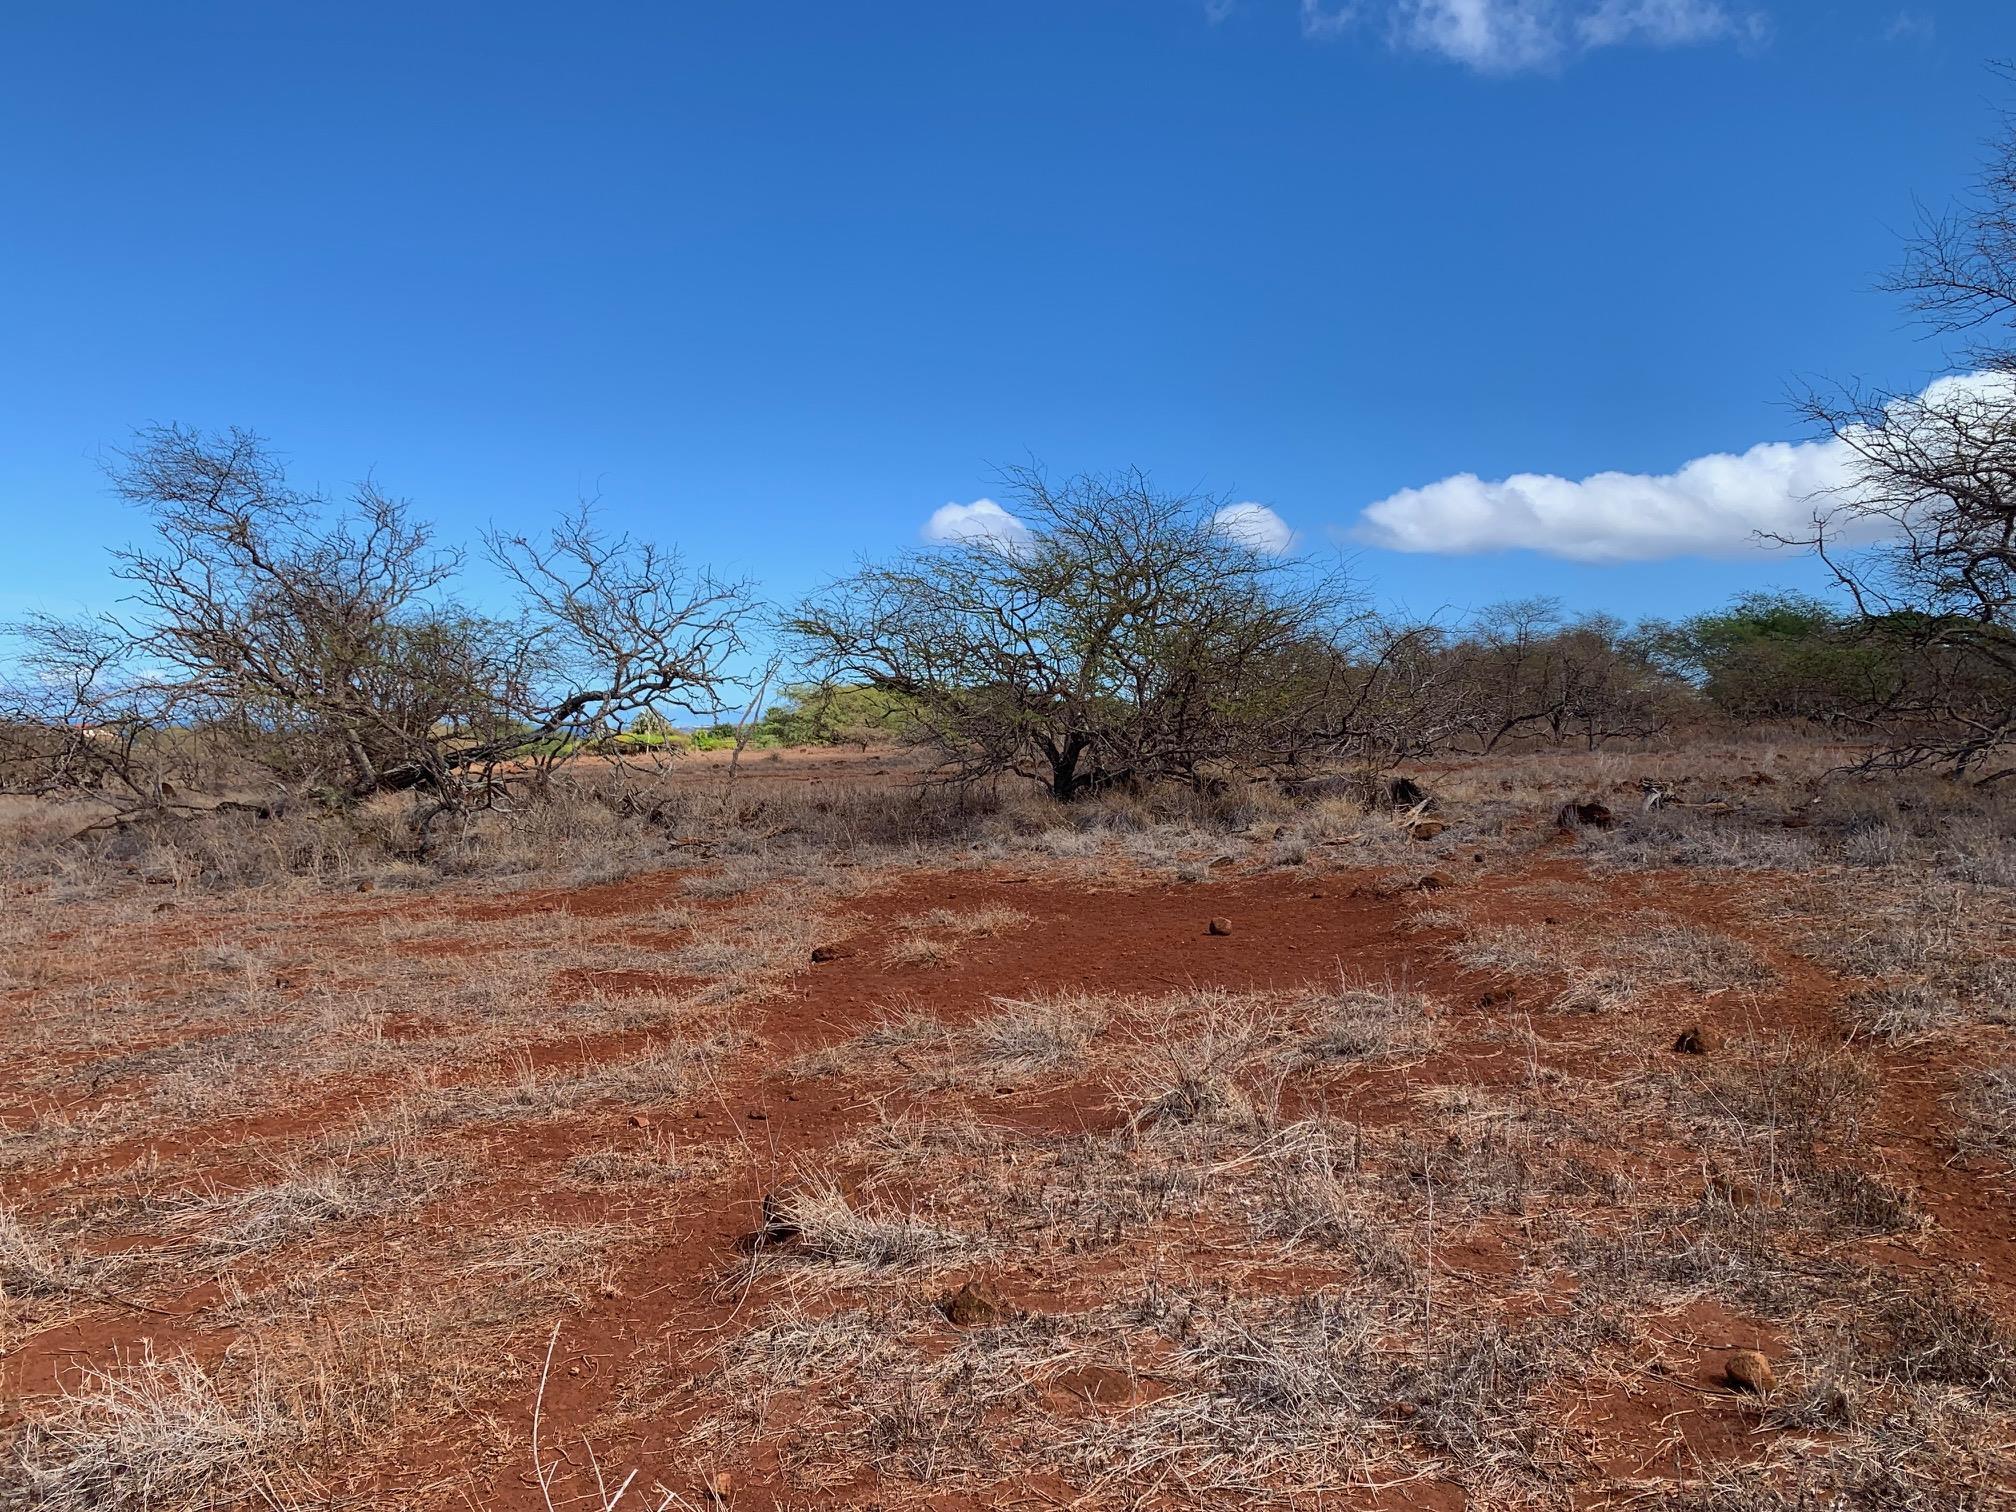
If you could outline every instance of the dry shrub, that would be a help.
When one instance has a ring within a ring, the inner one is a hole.
[[[1055,1074],[1083,1066],[1092,1042],[1112,1018],[1113,1006],[1107,999],[1093,995],[1067,992],[1022,999],[995,999],[995,1011],[957,1030],[952,1037],[953,1053],[997,1079],[1017,1080]]]
[[[0,1303],[10,1296],[20,1298],[59,1295],[70,1291],[78,1279],[75,1265],[55,1252],[10,1209],[0,1205]]]
[[[812,1178],[783,1195],[772,1231],[789,1237],[787,1243],[758,1248],[757,1259],[774,1258],[792,1262],[814,1262],[849,1270],[873,1271],[924,1264],[977,1249],[979,1238],[930,1223],[913,1212],[856,1207],[832,1179]]]
[[[1964,1148],[1983,1150],[2016,1159],[2016,1063],[1986,1069],[1973,1075],[1956,1099],[1963,1121],[1961,1142]]]
[[[1865,1314],[1864,1344],[1874,1370],[1886,1378],[1908,1384],[1952,1387],[1994,1398],[2016,1397],[2016,1335],[1979,1300],[1957,1292],[1949,1278],[1939,1277],[1928,1283],[1896,1287],[1881,1295]]]
[[[1843,1013],[1856,1035],[1892,1046],[1910,1045],[1928,1039],[1960,1023],[1964,1017],[1954,997],[1928,982],[1917,980],[1857,989],[1846,996]]]
[[[1244,1000],[1219,992],[1208,991],[1177,996],[1145,1007],[1143,1027],[1132,1031],[1122,1102],[1131,1109],[1131,1126],[1193,1125],[1226,1130],[1261,1129],[1272,1123],[1272,1099],[1258,1099],[1248,1084],[1248,1073],[1267,1050],[1281,1040],[1279,1007],[1266,1000]]]
[[[210,1256],[232,1255],[289,1244],[328,1224],[356,1221],[411,1207],[436,1197],[460,1181],[464,1172],[459,1160],[437,1153],[421,1151],[409,1134],[388,1145],[346,1152],[333,1160],[316,1164],[282,1164],[277,1181],[259,1187],[194,1199],[175,1216],[175,1227],[195,1230],[199,1247]]]
[[[1364,1273],[1391,1287],[1410,1288],[1419,1283],[1420,1266],[1412,1253],[1398,1242],[1394,1225],[1376,1210],[1357,1156],[1355,1135],[1349,1154],[1339,1148],[1340,1132],[1315,1122],[1286,1125],[1271,1144],[1261,1175],[1262,1184],[1253,1211],[1254,1229],[1263,1237],[1289,1244],[1349,1253]]]
[[[19,1467],[33,1507],[42,1512],[91,1512],[110,1507],[146,1508],[153,1512],[178,1512],[256,1498],[285,1506],[272,1492],[272,1469],[305,1435],[305,1426],[267,1382],[258,1379],[236,1399],[227,1401],[209,1375],[187,1356],[160,1358],[145,1344],[138,1359],[107,1369],[85,1367],[74,1385],[66,1386],[52,1408],[30,1423],[19,1447]]]
[[[1301,1050],[1312,1060],[1378,1060],[1421,1054],[1435,1043],[1433,1002],[1424,994],[1391,985],[1353,985],[1341,979],[1336,989],[1306,993],[1297,1006],[1310,1017],[1311,1031]]]

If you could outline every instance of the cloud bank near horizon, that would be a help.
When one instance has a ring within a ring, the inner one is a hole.
[[[1358,543],[1409,553],[1469,554],[1522,549],[1589,564],[1647,561],[1686,555],[1737,556],[1766,545],[1759,535],[1800,533],[1809,525],[1817,500],[1850,484],[1853,455],[1847,443],[1832,437],[1810,442],[1762,442],[1741,453],[1713,453],[1692,459],[1668,474],[1604,471],[1576,480],[1552,474],[1521,473],[1493,481],[1462,472],[1421,487],[1400,490],[1366,507],[1347,535]],[[1999,392],[2016,402],[2016,381],[2005,375],[1972,374],[1938,379],[1923,392],[1927,403]]]

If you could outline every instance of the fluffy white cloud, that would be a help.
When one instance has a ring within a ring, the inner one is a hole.
[[[1629,45],[1671,47],[1730,40],[1759,42],[1769,28],[1761,13],[1733,9],[1722,0],[1370,0],[1300,0],[1302,32],[1312,38],[1336,37],[1369,19],[1382,17],[1387,38],[1397,47],[1438,54],[1484,73],[1505,73],[1551,69],[1580,54],[1597,49]]]
[[[991,541],[1011,547],[1029,539],[1030,532],[1024,523],[993,500],[983,498],[968,504],[948,503],[934,511],[921,531],[924,540],[939,543]]]
[[[1257,550],[1273,555],[1285,555],[1295,544],[1296,534],[1279,515],[1265,505],[1250,501],[1231,504],[1217,510],[1212,519],[1221,532]]]
[[[1578,480],[1545,474],[1516,474],[1495,482],[1465,472],[1419,488],[1405,489],[1366,507],[1351,535],[1368,544],[1401,551],[1463,554],[1523,548],[1573,560],[1598,563],[1656,559],[1686,554],[1731,555],[1759,548],[1758,532],[1800,534],[1827,493],[1850,482],[1852,454],[1845,443],[1831,438],[1801,443],[1766,442],[1739,454],[1718,453],[1698,458],[1667,474],[1603,472]],[[1922,395],[1931,407],[1957,399],[1982,398],[1998,404],[2016,403],[2016,381],[2002,375],[1973,375],[1937,380]]]

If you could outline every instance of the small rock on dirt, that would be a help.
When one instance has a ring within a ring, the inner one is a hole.
[[[1774,1370],[1768,1358],[1758,1350],[1741,1349],[1733,1352],[1724,1364],[1724,1376],[1729,1385],[1762,1396],[1774,1390],[1777,1384]]]
[[[646,1131],[652,1127],[652,1121],[646,1116],[639,1114],[632,1114],[628,1121],[630,1127]]]
[[[1698,1024],[1685,1029],[1675,1038],[1672,1048],[1679,1053],[1693,1055],[1707,1055],[1719,1048],[1720,1040],[1712,1031]]]
[[[1432,840],[1443,832],[1446,826],[1442,821],[1434,819],[1420,819],[1409,825],[1409,835],[1416,841]]]
[[[1009,1321],[1020,1315],[995,1288],[984,1282],[969,1281],[940,1300],[939,1309],[952,1324],[961,1327],[989,1326]]]
[[[828,944],[814,947],[810,954],[811,960],[815,963],[825,963],[850,958],[857,952],[850,946]]]
[[[1208,933],[1214,936],[1229,936],[1233,931],[1233,925],[1229,919],[1221,917],[1210,919],[1207,927]]]

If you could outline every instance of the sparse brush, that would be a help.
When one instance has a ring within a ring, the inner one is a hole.
[[[73,1289],[78,1280],[74,1265],[60,1258],[35,1235],[12,1210],[0,1205],[0,1298],[61,1295]]]
[[[1270,1151],[1264,1172],[1265,1183],[1253,1212],[1255,1230],[1264,1237],[1291,1244],[1345,1251],[1367,1275],[1397,1289],[1411,1288],[1418,1282],[1418,1265],[1413,1255],[1396,1241],[1393,1224],[1375,1213],[1367,1181],[1356,1160],[1338,1149],[1334,1132],[1314,1123],[1284,1126]]]
[[[939,908],[900,922],[909,929],[946,934],[960,939],[996,937],[1032,923],[1029,915],[1008,907],[979,907],[958,910]]]
[[[792,1236],[789,1245],[757,1252],[800,1260],[813,1260],[843,1267],[877,1270],[918,1265],[977,1248],[978,1238],[933,1224],[911,1212],[859,1209],[831,1180],[814,1180],[783,1195],[773,1227]]]
[[[159,1358],[144,1344],[138,1360],[108,1370],[86,1367],[75,1384],[65,1388],[52,1409],[30,1423],[20,1446],[20,1465],[32,1506],[40,1512],[93,1512],[112,1507],[144,1508],[152,1512],[186,1512],[255,1498],[272,1506],[268,1466],[302,1435],[302,1426],[259,1381],[241,1400],[226,1401],[209,1375],[189,1357]]]
[[[1848,995],[1842,1010],[1858,1035],[1888,1045],[1908,1045],[1931,1037],[1963,1020],[1959,1007],[1951,996],[1928,981],[1914,980],[1858,989]]]
[[[1725,1062],[1704,1077],[1688,1079],[1684,1085],[1695,1106],[1733,1128],[1739,1137],[1767,1139],[1773,1161],[1806,1162],[1816,1140],[1852,1137],[1873,1095],[1872,1075],[1866,1065],[1847,1049],[1780,1038],[1752,1043],[1743,1057]]]
[[[282,1167],[281,1179],[264,1186],[198,1199],[185,1206],[175,1219],[178,1226],[196,1230],[200,1247],[212,1255],[236,1254],[288,1244],[325,1225],[353,1221],[416,1205],[441,1193],[461,1179],[460,1163],[443,1155],[423,1152],[403,1141],[390,1147],[354,1154],[319,1165]]]
[[[1506,925],[1477,930],[1451,948],[1452,956],[1468,969],[1521,976],[1560,977],[1565,982],[1553,1005],[1564,1011],[1604,1012],[1624,1008],[1654,989],[1676,987],[1702,992],[1761,986],[1774,975],[1753,949],[1735,938],[1641,914],[1610,920],[1600,933],[1583,930],[1571,936],[1552,926]]]
[[[1896,1288],[1879,1297],[1865,1315],[1864,1338],[1875,1368],[1888,1378],[1916,1385],[1951,1386],[1999,1399],[2016,1395],[2016,1335],[1978,1299],[1958,1293],[1950,1279],[1941,1277],[1928,1283]]]
[[[687,1180],[719,1169],[723,1161],[718,1152],[704,1145],[681,1145],[673,1135],[658,1133],[639,1145],[609,1145],[570,1157],[565,1168],[570,1179],[597,1185],[655,1185]]]
[[[1215,991],[1179,996],[1148,1007],[1148,1024],[1134,1032],[1125,1102],[1132,1108],[1133,1127],[1168,1124],[1240,1129],[1264,1128],[1271,1120],[1271,1106],[1256,1099],[1244,1076],[1265,1050],[1280,1038],[1280,1008],[1273,999],[1243,1000]]]
[[[952,942],[920,933],[912,933],[899,936],[891,942],[885,951],[885,959],[892,965],[900,967],[936,967],[946,965],[956,957],[958,947]]]
[[[1851,1166],[1833,1165],[1800,1172],[1799,1189],[1819,1210],[1823,1227],[1871,1235],[1898,1233],[1908,1229],[1920,1220],[1910,1194],[1867,1172]]]
[[[1966,1147],[1991,1151],[2006,1157],[2016,1157],[2016,1063],[1987,1069],[1974,1075],[1956,1100],[1965,1122],[1962,1141]]]
[[[1390,986],[1352,985],[1341,982],[1336,989],[1310,993],[1300,1001],[1311,1022],[1311,1032],[1301,1051],[1312,1059],[1373,1060],[1420,1054],[1434,1045],[1434,1004],[1424,994]]]
[[[1401,1395],[1417,1405],[1408,1427],[1427,1443],[1451,1453],[1475,1472],[1487,1472],[1506,1464],[1529,1465],[1539,1458],[1542,1441],[1552,1430],[1546,1419],[1532,1408],[1531,1395],[1548,1376],[1550,1350],[1544,1324],[1515,1330],[1496,1318],[1436,1339],[1405,1378]]]
[[[1386,1405],[1390,1370],[1380,1348],[1393,1320],[1360,1295],[1328,1292],[1290,1300],[1278,1300],[1209,1322],[1181,1358],[1207,1381],[1242,1425],[1225,1424],[1262,1456],[1275,1457],[1295,1453],[1321,1454],[1340,1440],[1362,1436]]]
[[[1021,1078],[1053,1073],[1082,1063],[1093,1040],[1109,1020],[1112,1010],[1106,1000],[1082,994],[1062,994],[1024,999],[995,999],[996,1011],[962,1028],[954,1037],[956,1051],[998,1077]]]
[[[545,1310],[558,1306],[580,1307],[592,1299],[618,1296],[612,1250],[618,1243],[635,1237],[633,1229],[615,1224],[577,1226],[550,1225],[491,1234],[475,1247],[469,1266],[473,1272],[499,1276],[517,1296],[504,1303],[504,1310],[494,1321],[514,1319],[530,1309]]]

